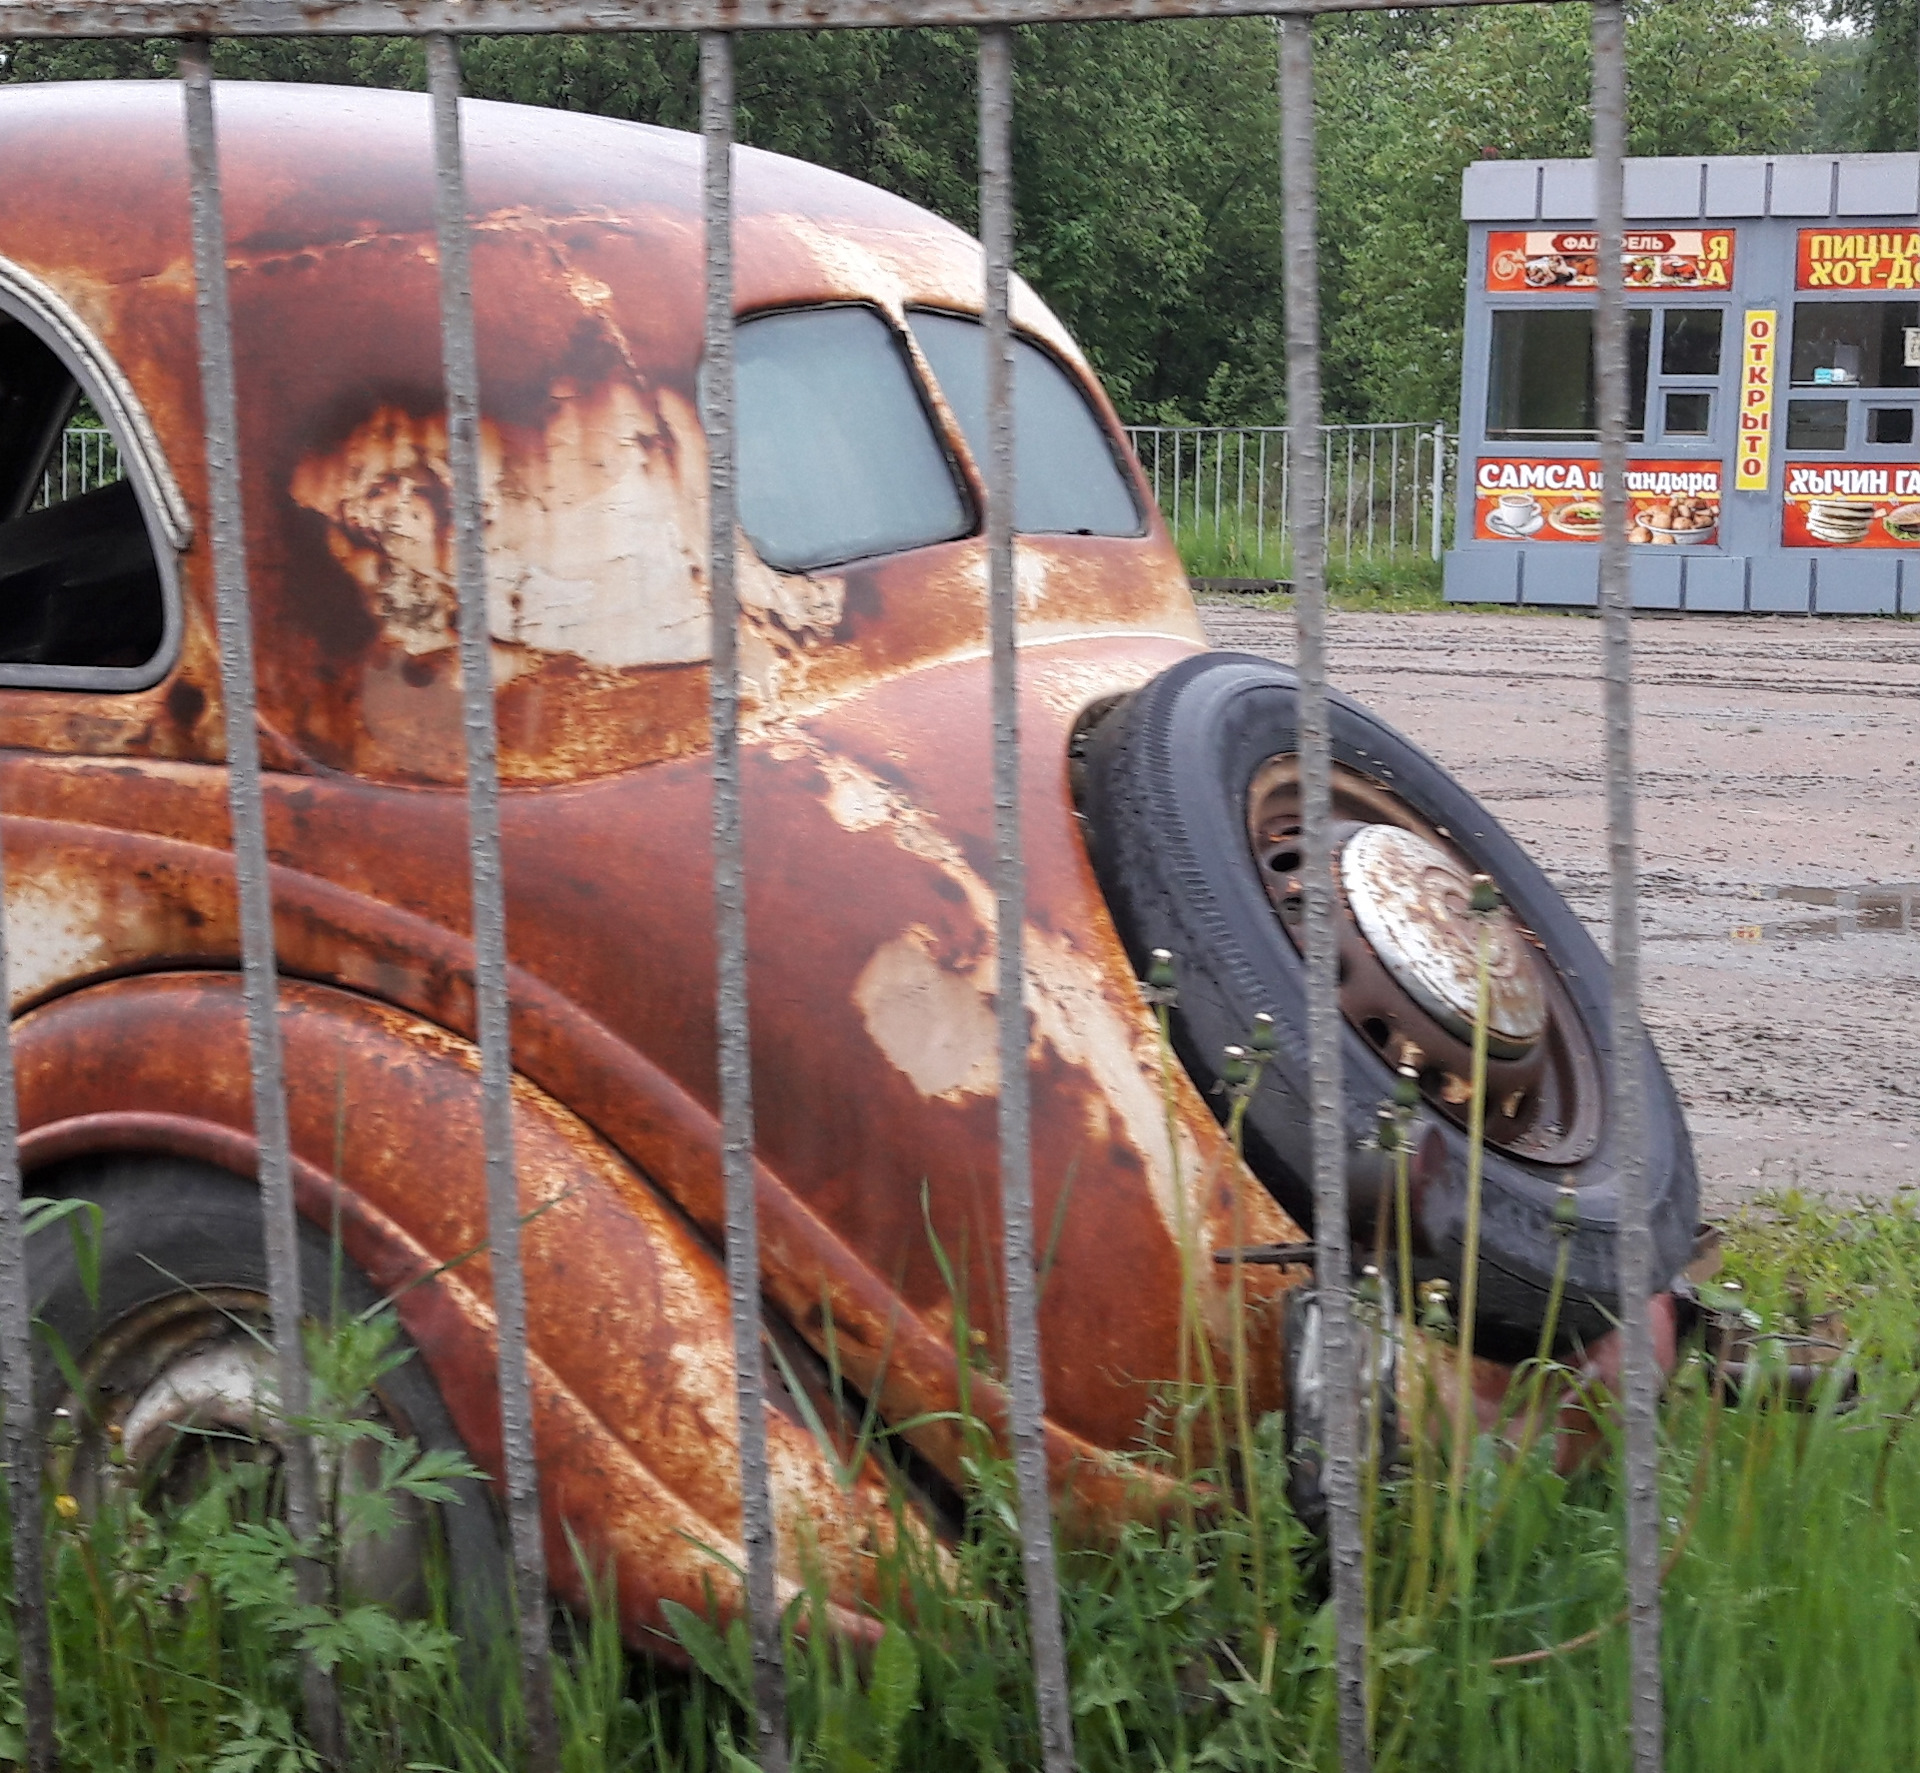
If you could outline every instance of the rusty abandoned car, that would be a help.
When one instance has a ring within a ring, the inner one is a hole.
[[[786,1387],[838,1374],[877,1413],[902,1427],[920,1492],[959,1485],[965,1438],[952,1416],[976,1365],[973,1405],[998,1422],[1000,1338],[979,247],[955,228],[880,190],[780,157],[743,151],[736,211],[745,822],[766,1335],[783,1356],[768,1411],[775,1502],[790,1576],[805,1554],[850,1624],[870,1588],[875,1547],[894,1531],[888,1482],[870,1460],[849,1482]],[[664,1599],[733,1604],[739,1514],[717,1133],[705,597],[706,456],[698,412],[703,299],[696,137],[560,113],[466,105],[535,1428],[552,1570],[580,1598],[571,1538],[614,1577],[624,1629],[648,1641]],[[92,1390],[74,1451],[80,1478],[105,1460],[110,1430],[135,1468],[160,1462],[179,1426],[258,1427],[266,1375],[246,1328],[266,1310],[207,534],[206,462],[178,89],[164,83],[15,87],[0,102],[10,196],[0,221],[0,762],[24,1162],[31,1192],[100,1201],[107,1217],[97,1309],[61,1233],[32,1248],[34,1309],[66,1342]],[[431,157],[425,99],[407,94],[229,84],[218,91],[268,827],[307,1298],[325,1299],[337,1232],[351,1303],[394,1294],[417,1357],[388,1377],[380,1407],[426,1442],[501,1460],[488,1273]],[[1221,1365],[1237,1191],[1246,1238],[1281,1246],[1310,1216],[1291,674],[1208,649],[1173,545],[1103,395],[1065,330],[1024,288],[1015,291],[1025,829],[1037,1219],[1050,1250],[1041,1311],[1049,1449],[1058,1494],[1083,1521],[1138,1507],[1136,1459],[1177,1369],[1184,1259]],[[1465,1084],[1473,1003],[1469,876],[1497,879],[1481,1349],[1496,1375],[1538,1332],[1570,1185],[1577,1199],[1566,1335],[1607,1333],[1621,1138],[1608,1106],[1607,974],[1593,943],[1533,861],[1438,766],[1360,706],[1334,711],[1344,1033],[1355,1225],[1369,1240],[1380,1209],[1377,1155],[1365,1147],[1395,1065],[1416,1052],[1425,1125],[1414,1197],[1424,1274],[1458,1270],[1465,1198]],[[1686,1259],[1696,1183],[1682,1123],[1657,1061],[1647,1142],[1660,1275]],[[1286,1384],[1282,1304],[1304,1266],[1245,1271],[1257,1407],[1279,1407]],[[125,477],[49,502],[42,474],[83,399],[113,431]],[[1221,1129],[1223,1049],[1275,1018],[1277,1045],[1247,1118],[1245,1170]],[[484,1492],[443,1511],[457,1578],[499,1557],[497,1511]],[[1156,949],[1177,955],[1172,1073],[1139,981]]]

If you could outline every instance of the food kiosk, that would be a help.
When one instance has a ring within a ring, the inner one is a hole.
[[[1636,608],[1720,612],[1920,614],[1920,154],[1638,159],[1627,162],[1625,268],[1629,310],[1629,461],[1631,588]],[[1597,602],[1600,496],[1593,344],[1598,265],[1592,160],[1486,161],[1467,167],[1462,196],[1469,237],[1456,543],[1445,559],[1445,594],[1450,601],[1580,606]]]

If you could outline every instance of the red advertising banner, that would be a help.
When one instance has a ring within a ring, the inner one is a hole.
[[[1497,231],[1490,234],[1487,285],[1491,293],[1598,290],[1598,233],[1587,231]],[[1734,261],[1734,230],[1631,231],[1625,237],[1625,278],[1628,289],[1724,291],[1730,287]]]
[[[1904,230],[1880,231],[1819,229],[1802,229],[1797,238],[1796,287],[1802,290],[1833,289],[1888,291],[1912,291],[1920,287],[1920,232]]]
[[[1597,459],[1478,458],[1475,468],[1475,539],[1520,542],[1597,542],[1600,538],[1602,473]],[[1718,461],[1697,459],[1629,462],[1627,474],[1631,542],[1652,545],[1695,545],[1715,542],[1720,513],[1722,467]]]
[[[1920,466],[1788,463],[1785,476],[1782,541],[1788,547],[1909,548],[1920,546]]]

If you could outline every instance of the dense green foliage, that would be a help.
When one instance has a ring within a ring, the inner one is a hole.
[[[1016,147],[1021,266],[1087,345],[1123,411],[1140,420],[1256,421],[1282,416],[1281,267],[1273,39],[1267,20],[1233,20],[1027,30],[1018,51]],[[1461,168],[1477,157],[1579,154],[1587,145],[1588,9],[1577,5],[1326,19],[1319,27],[1329,411],[1349,420],[1450,417],[1456,408],[1464,236],[1457,212]],[[1808,0],[1630,0],[1631,150],[1660,155],[1904,145],[1915,136],[1914,0],[1830,0],[1837,13],[1872,37],[1828,33]],[[970,226],[974,215],[973,37],[963,31],[751,35],[740,40],[740,125],[744,139],[869,178]],[[691,127],[695,121],[695,49],[683,36],[475,40],[468,50],[469,83],[479,95]],[[417,86],[424,82],[417,45],[376,39],[222,44],[219,65],[232,76]],[[18,44],[3,59],[7,79],[170,74],[173,50],[164,43]]]

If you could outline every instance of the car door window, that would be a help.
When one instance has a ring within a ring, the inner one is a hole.
[[[1143,533],[1142,515],[1109,436],[1085,394],[1060,363],[1033,341],[1016,337],[1014,357],[1015,525],[1020,533],[1134,536]],[[987,471],[985,360],[983,326],[972,318],[918,311],[909,317],[910,327],[983,474]]]
[[[881,315],[868,308],[850,306],[769,313],[740,323],[736,336],[740,522],[761,558],[777,569],[800,572],[967,535],[975,525],[961,482],[938,438],[901,343]]]
[[[70,428],[82,395],[71,369],[25,322],[0,316],[0,681],[132,688],[149,681],[166,636],[166,592],[146,520],[133,486],[119,476],[118,458],[104,430],[94,425]]]

